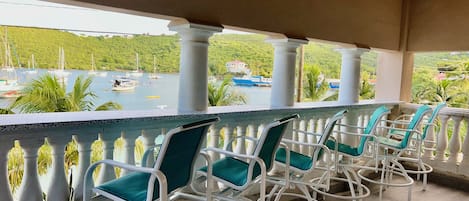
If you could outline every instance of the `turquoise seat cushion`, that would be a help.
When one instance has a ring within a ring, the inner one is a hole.
[[[212,172],[213,176],[220,178],[233,184],[237,186],[242,186],[246,184],[247,180],[247,176],[248,172],[249,164],[243,161],[230,157],[226,157],[224,158],[219,160],[214,163],[213,162],[213,167]],[[207,173],[207,167],[203,167],[199,170]],[[261,173],[260,172],[258,173],[253,173],[253,178],[254,178]]]
[[[358,148],[354,147],[351,146],[346,144],[338,143],[338,150],[339,152],[347,154],[353,156],[358,156],[362,154],[358,151]],[[328,140],[326,143],[326,145],[329,149],[334,150],[335,150],[336,142],[331,140]]]
[[[304,171],[308,170],[312,167],[313,163],[311,157],[292,151],[290,151],[290,166],[291,166]],[[275,160],[282,163],[286,163],[286,151],[284,148],[280,148],[276,153],[276,155]]]
[[[380,144],[386,145],[386,146],[398,149],[402,149],[405,148],[405,144],[404,144],[400,141],[391,138],[381,137],[383,136],[378,136],[377,139],[378,140]]]
[[[146,201],[148,181],[150,177],[150,174],[144,173],[131,173],[118,179],[107,182],[101,185],[96,187],[96,188],[114,195],[128,201]],[[153,199],[156,199],[159,197],[159,190],[158,186],[159,186],[157,179],[155,182],[155,188],[154,190],[157,197]],[[172,192],[169,188],[167,192]]]

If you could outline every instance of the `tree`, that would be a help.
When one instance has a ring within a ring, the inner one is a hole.
[[[208,95],[209,105],[212,106],[219,106],[234,105],[245,104],[246,102],[246,98],[244,94],[241,94],[231,88],[231,85],[230,78],[227,78],[223,80],[223,81],[219,86],[215,83],[209,83],[208,86]]]
[[[9,108],[0,110],[1,113],[13,113],[11,108],[15,108],[24,113],[55,112],[89,111],[92,110],[118,110],[123,108],[120,104],[113,102],[108,102],[94,108],[93,100],[97,97],[89,88],[92,82],[91,78],[83,79],[82,75],[76,79],[72,91],[67,93],[64,85],[60,83],[56,77],[48,74],[30,82],[22,91],[21,96],[17,98]],[[24,164],[22,151],[17,141],[9,154],[9,159],[17,159],[8,161],[8,177],[14,192],[19,185],[23,174],[23,164]],[[39,149],[38,160],[39,174],[45,174],[52,162],[51,153],[51,148],[47,142]],[[78,158],[77,142],[73,141],[66,146],[65,159],[66,170],[72,165],[77,164]]]
[[[305,66],[305,76],[304,83],[304,92],[305,98],[310,100],[313,101],[321,100],[321,98],[325,95],[328,90],[328,87],[326,82],[325,81],[324,77],[321,77],[321,74],[320,69],[318,65],[307,65],[309,66]]]
[[[90,86],[92,82],[92,78],[89,77],[85,79],[81,76],[76,79],[72,91],[66,94],[66,87],[54,76],[47,74],[38,78],[27,84],[27,85],[21,92],[22,95],[15,100],[11,107],[18,110],[23,113],[57,112],[89,111],[94,110],[119,110],[123,108],[120,104],[113,102],[107,102],[99,106],[95,107],[94,100],[97,97],[94,92],[90,91]]]
[[[369,82],[370,74],[366,72],[363,72],[360,86],[360,95],[359,93],[360,99],[366,100],[368,99],[372,99],[375,97],[375,93],[374,88]]]

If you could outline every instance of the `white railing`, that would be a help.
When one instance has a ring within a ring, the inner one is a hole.
[[[236,135],[246,135],[256,137],[264,124],[268,123],[275,119],[294,113],[300,114],[301,118],[292,125],[297,129],[320,132],[328,118],[341,109],[347,108],[358,117],[358,125],[366,125],[372,111],[381,104],[365,102],[351,106],[339,106],[334,102],[325,102],[312,104],[299,104],[295,107],[276,109],[249,106],[217,107],[209,108],[209,112],[197,114],[179,114],[172,110],[118,111],[58,113],[30,114],[2,115],[0,122],[0,200],[5,201],[11,200],[30,201],[41,201],[44,193],[49,201],[61,201],[68,200],[69,194],[69,183],[64,164],[64,150],[67,143],[74,139],[78,146],[78,165],[73,176],[73,187],[75,191],[75,200],[80,200],[82,194],[83,176],[91,161],[91,149],[92,143],[99,139],[102,141],[102,156],[106,159],[113,159],[116,154],[114,143],[120,136],[124,141],[124,150],[118,155],[118,159],[130,164],[135,164],[134,150],[136,139],[142,140],[144,149],[155,147],[155,138],[169,129],[188,122],[215,116],[219,116],[222,120],[209,130],[207,146],[227,146],[227,142]],[[19,141],[24,152],[24,174],[19,188],[14,194],[10,189],[7,170],[8,159],[7,155],[16,140]],[[38,150],[43,144],[46,139],[52,150],[52,166],[47,173],[50,185],[41,186],[38,171]],[[102,167],[96,179],[98,184],[115,178],[114,168]],[[245,153],[254,150],[253,144],[237,143],[232,149],[239,153]],[[300,134],[288,132],[290,138],[304,142],[315,142],[316,139],[310,138]],[[293,147],[292,149],[306,153],[313,151],[305,147]],[[213,160],[219,159],[220,155],[212,155]],[[391,107],[397,104],[387,103]],[[453,139],[450,144],[457,144]]]
[[[439,114],[439,119],[437,128],[431,129],[427,135],[427,140],[428,142],[424,143],[425,150],[424,155],[424,160],[429,164],[437,171],[455,176],[462,175],[469,176],[469,157],[464,157],[469,155],[469,109],[464,109],[447,107],[442,109]],[[419,105],[415,104],[400,104],[400,112],[411,114],[414,112]]]

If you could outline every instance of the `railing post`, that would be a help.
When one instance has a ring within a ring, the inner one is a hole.
[[[61,135],[64,133],[58,133],[51,136],[50,134],[47,139],[52,149],[52,157],[53,155],[52,163],[52,167],[50,171],[52,171],[51,182],[47,192],[47,201],[60,201],[67,200],[70,194],[66,177],[66,171],[65,173],[64,163],[65,147],[67,143],[71,140],[69,135]]]
[[[246,141],[242,138],[238,138],[236,145],[235,152],[236,153],[241,154],[245,154],[246,152],[246,147],[245,143]],[[236,133],[238,137],[246,135],[245,130],[246,130],[246,126],[244,125],[238,125],[236,131]]]
[[[101,140],[103,143],[103,159],[108,159],[113,160],[114,145],[115,141],[117,138],[121,133],[122,132],[114,129],[108,129],[110,130],[105,130],[99,135]],[[95,182],[96,186],[110,180],[114,179],[116,177],[115,172],[113,167],[108,165],[103,164],[101,167],[100,171],[97,178]]]
[[[430,125],[428,128],[426,138],[423,144],[424,148],[424,152],[423,157],[424,159],[429,160],[433,159],[433,152],[435,148],[435,133],[434,131],[435,129],[433,125]]]
[[[445,159],[445,153],[447,146],[448,142],[447,129],[448,119],[449,121],[449,116],[447,115],[442,115],[440,116],[441,124],[441,128],[437,138],[438,139],[437,142],[436,151],[437,153],[435,159],[439,161],[444,161]]]
[[[43,192],[39,183],[37,159],[38,159],[38,148],[44,144],[43,138],[33,137],[35,138],[25,138],[20,140],[21,146],[24,152],[24,171],[22,181],[18,191],[18,201],[37,201],[42,200],[43,196]]]
[[[315,133],[316,131],[316,126],[317,120],[315,119],[310,119],[308,123],[309,125],[307,129],[307,132],[310,132]],[[317,142],[317,138],[315,136],[311,135],[307,135],[307,137],[308,143],[312,144],[316,144]],[[308,155],[314,154],[313,153],[315,148],[311,147],[309,149]]]
[[[138,137],[142,134],[142,130],[127,130],[122,133],[121,137],[123,138],[124,142],[124,152],[123,157],[124,161],[123,162],[128,164],[135,165],[135,142]],[[121,177],[126,175],[131,172],[124,169],[121,169],[121,173],[120,175]]]
[[[448,161],[447,161],[450,166],[449,166],[452,170],[450,171],[456,171],[459,153],[461,149],[461,144],[460,137],[459,132],[460,134],[460,125],[462,118],[461,116],[453,116],[452,118],[454,122],[453,132],[449,145],[449,153]]]
[[[230,143],[233,138],[233,130],[232,126],[228,125],[227,124],[224,128],[225,139],[224,140],[224,145],[223,149],[229,151],[233,151],[232,147],[232,143],[231,145]]]
[[[249,125],[247,128],[247,134],[248,136],[253,138],[257,138],[258,126],[254,125]],[[255,146],[256,144],[254,142],[250,141],[248,141],[248,145],[247,152],[248,154],[252,154],[256,146]]]
[[[8,153],[11,148],[12,148],[11,143],[11,141],[8,141],[0,140],[0,191],[0,200],[4,200],[6,201],[13,200],[9,183],[8,174]]]
[[[307,143],[307,135],[303,133],[297,132],[299,142],[306,143]],[[302,131],[306,131],[306,125],[305,120],[299,120],[298,125],[298,129]],[[306,154],[308,152],[309,148],[309,146],[300,146],[300,153]]]
[[[162,134],[161,129],[147,129],[142,132],[143,144],[144,148],[144,152],[150,149],[155,147],[155,139],[156,139],[158,135]],[[146,162],[146,164],[151,165],[155,162],[155,158],[153,157],[149,157]],[[141,161],[142,165],[144,161]]]
[[[92,150],[91,149],[92,143],[98,139],[98,133],[101,132],[98,129],[94,130],[80,130],[80,135],[74,135],[73,138],[76,142],[78,146],[78,154],[79,158],[78,161],[77,174],[73,178],[74,196],[76,201],[82,200],[83,198],[84,177],[87,170],[91,163],[91,154]]]
[[[466,124],[466,133],[462,149],[463,158],[459,166],[459,170],[458,172],[467,176],[469,176],[469,119],[467,118],[465,118]]]

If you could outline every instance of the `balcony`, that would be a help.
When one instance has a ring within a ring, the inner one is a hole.
[[[263,125],[277,118],[288,114],[297,113],[301,116],[300,120],[294,122],[293,127],[301,130],[319,132],[323,127],[328,117],[340,110],[345,108],[356,115],[358,125],[365,125],[374,109],[379,105],[385,104],[390,107],[399,108],[399,112],[412,113],[418,105],[391,103],[375,103],[371,101],[350,105],[339,105],[335,102],[303,103],[295,106],[276,109],[261,107],[244,106],[212,107],[206,112],[187,114],[179,114],[173,110],[123,111],[61,113],[27,114],[8,115],[2,116],[2,120],[0,140],[0,173],[0,200],[41,200],[43,192],[47,195],[47,200],[65,201],[69,195],[69,183],[64,163],[64,149],[66,144],[74,139],[78,145],[78,167],[74,170],[72,186],[75,190],[75,200],[80,200],[83,176],[90,163],[91,153],[91,144],[99,139],[103,142],[102,153],[103,158],[120,160],[130,164],[140,163],[134,152],[137,139],[142,141],[145,149],[155,147],[155,139],[166,130],[191,121],[216,116],[222,120],[210,129],[207,141],[207,146],[223,148],[226,143],[235,136],[244,135],[256,137]],[[436,144],[424,144],[428,148],[434,147],[436,151],[429,151],[425,153],[425,161],[432,165],[436,173],[446,179],[446,175],[463,179],[469,175],[469,161],[463,157],[469,152],[469,138],[465,138],[468,127],[462,121],[467,121],[469,110],[447,108],[440,112],[440,130],[428,137],[437,140]],[[10,189],[7,173],[7,161],[16,159],[6,157],[15,140],[19,141],[24,152],[24,174],[19,189],[13,194]],[[37,164],[39,147],[44,144],[45,139],[52,148],[52,166],[45,175],[50,185],[41,185],[39,177]],[[413,195],[416,200],[420,200],[440,192],[440,186],[431,185],[428,192],[422,192],[419,186],[422,182],[417,182]],[[114,169],[102,167],[95,181],[99,183],[106,181],[115,177]],[[313,143],[315,140],[290,130],[287,134],[289,138],[302,142]],[[237,143],[233,151],[240,153],[248,153],[253,150],[252,144]],[[385,193],[385,199],[392,200],[401,200],[398,195],[391,193],[400,188],[393,188]],[[124,150],[119,151],[114,148],[114,142],[121,137],[124,141]],[[298,146],[291,149],[305,153],[312,151],[305,147]],[[453,200],[459,200],[448,195],[453,195],[450,188],[447,196]],[[464,198],[468,193],[456,193]],[[217,159],[221,156],[213,154],[212,159]],[[375,200],[375,196],[367,200]],[[448,132],[453,134],[448,138]]]

